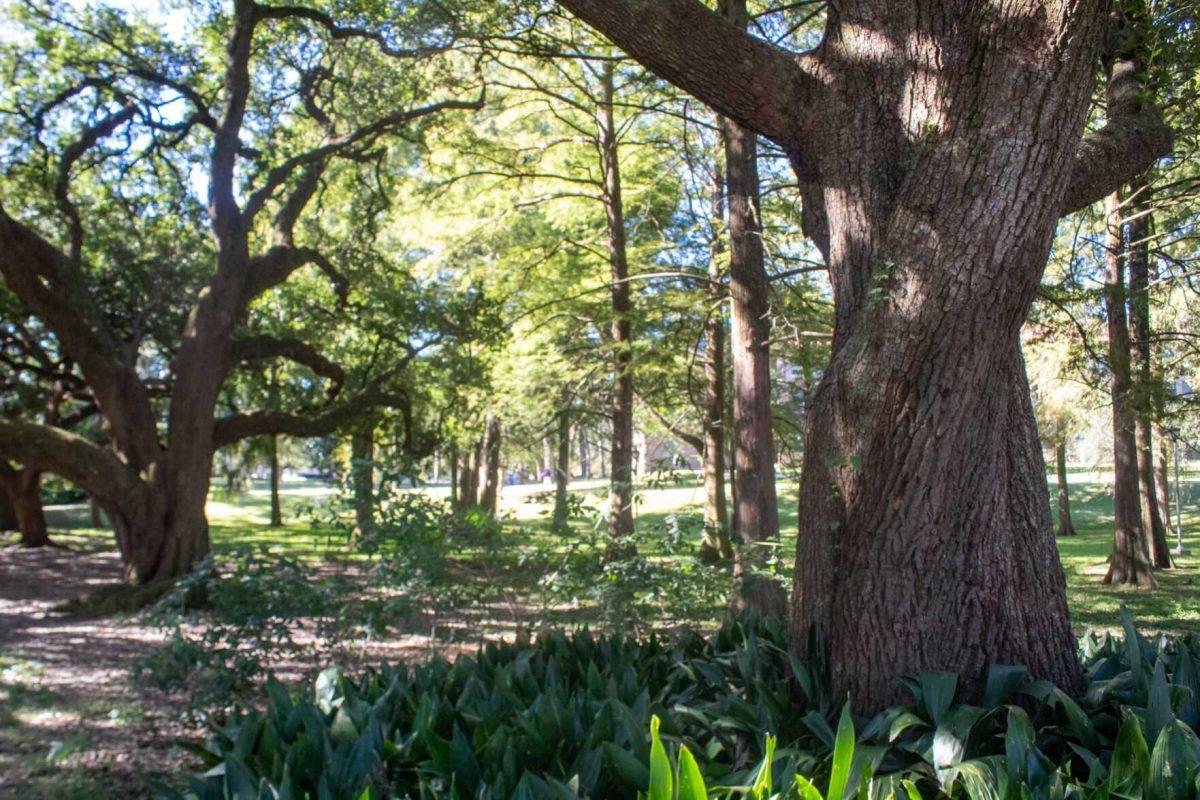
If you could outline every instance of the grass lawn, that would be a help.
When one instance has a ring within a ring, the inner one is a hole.
[[[1081,632],[1088,628],[1114,629],[1120,604],[1127,605],[1142,628],[1170,633],[1200,632],[1200,478],[1193,476],[1184,481],[1184,533],[1191,554],[1177,558],[1177,568],[1159,572],[1159,588],[1148,590],[1108,587],[1101,584],[1111,543],[1112,496],[1105,475],[1078,473],[1071,475],[1073,515],[1079,535],[1058,541],[1068,581],[1069,599],[1076,627]],[[269,498],[266,483],[256,482],[237,498],[227,499],[215,489],[208,504],[214,550],[221,552],[244,546],[275,548],[304,559],[355,558],[340,535],[313,523],[309,508],[334,496],[335,486],[302,479],[284,482],[282,496],[285,524],[282,528],[268,528]],[[566,547],[567,537],[549,534],[547,523],[549,489],[540,485],[503,486],[500,504],[513,539],[525,548],[553,550]],[[641,487],[637,496],[638,519],[643,526],[659,529],[671,514],[699,514],[702,488],[692,476]],[[51,507],[48,518],[60,542],[89,549],[108,546],[108,532],[88,527],[84,507]],[[789,573],[796,528],[796,494],[793,485],[779,483],[781,522],[785,534],[780,545],[783,569]],[[573,483],[573,490],[602,498],[606,486],[602,480]],[[420,490],[445,497],[445,486]]]

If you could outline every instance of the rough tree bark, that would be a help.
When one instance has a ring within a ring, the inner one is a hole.
[[[775,479],[775,452],[772,427],[769,345],[770,336],[769,285],[765,267],[760,214],[756,134],[726,117],[717,118],[725,153],[730,257],[731,332],[734,450],[736,489],[734,590],[731,600],[732,609],[781,618],[787,615],[787,597],[781,584],[763,572],[769,553],[765,543],[779,541],[779,521]],[[737,29],[745,30],[749,20],[745,0],[721,0],[722,12]]]
[[[599,146],[603,176],[603,198],[606,220],[608,250],[611,272],[610,277],[612,318],[610,333],[613,350],[613,378],[609,533],[613,538],[632,535],[634,528],[633,497],[633,403],[632,328],[630,316],[632,307],[621,182],[618,140],[614,111],[614,63],[607,59],[600,67],[601,95],[597,116]]]
[[[449,450],[447,457],[449,468],[450,492],[450,500],[452,505],[456,507],[460,506],[459,475],[459,451],[456,443],[452,443]]]
[[[1073,536],[1077,534],[1071,517],[1067,465],[1066,442],[1061,441],[1055,446],[1057,486],[1057,504],[1059,525],[1057,535],[1061,537],[1066,536]]]
[[[1109,374],[1113,421],[1113,452],[1114,542],[1104,583],[1153,586],[1156,582],[1152,572],[1148,543],[1141,519],[1136,431],[1136,410],[1131,372],[1131,347],[1126,309],[1127,297],[1125,278],[1126,255],[1122,200],[1119,192],[1113,192],[1106,201],[1106,257],[1105,304],[1107,318]]]
[[[460,508],[468,509],[477,507],[479,503],[479,477],[483,444],[482,439],[478,439],[465,455],[461,478],[461,483],[459,497]]]
[[[280,476],[279,444],[277,435],[271,435],[269,439],[270,483],[270,510],[269,527],[281,527],[283,524],[280,493]]]
[[[8,499],[13,515],[14,526],[20,534],[20,546],[34,548],[44,547],[51,544],[43,506],[40,494],[41,471],[27,467],[17,469],[0,463],[0,493]]]
[[[580,477],[585,480],[592,478],[591,463],[591,459],[588,435],[586,424],[579,424],[578,429]]]
[[[1150,308],[1149,247],[1152,225],[1149,185],[1144,175],[1129,183],[1128,239],[1126,243],[1129,287],[1128,298],[1133,387],[1131,397],[1136,415],[1136,439],[1139,482],[1139,501],[1143,534],[1149,548],[1151,563],[1156,568],[1170,568],[1172,564],[1165,526],[1158,508],[1154,462],[1153,431],[1155,405],[1153,398],[1155,391],[1152,360]]]
[[[354,538],[372,534],[375,528],[374,453],[374,426],[364,425],[353,431],[351,438],[351,478],[355,519]]]
[[[555,501],[551,529],[560,533],[569,529],[568,487],[570,478],[570,453],[571,449],[570,408],[571,394],[569,389],[564,389],[560,398],[560,407],[557,413],[557,459],[554,470],[555,478]]]
[[[702,404],[703,437],[702,468],[704,487],[704,536],[699,551],[700,559],[709,562],[727,560],[734,557],[725,492],[725,446],[726,422],[725,357],[726,339],[724,306],[727,296],[723,282],[721,257],[725,251],[721,229],[725,223],[725,184],[718,167],[715,171],[711,199],[714,236],[708,270],[707,296],[709,307],[704,326],[704,374],[705,380]]]
[[[1168,438],[1162,426],[1156,424],[1153,432],[1158,445],[1158,450],[1155,465],[1156,478],[1155,482],[1156,500],[1160,516],[1168,533],[1173,533],[1172,510],[1170,495],[1169,470],[1168,466],[1170,457]]]
[[[18,531],[18,523],[14,506],[8,492],[0,482],[0,532],[14,531]]]
[[[488,413],[482,446],[483,460],[481,467],[482,486],[478,502],[479,506],[490,514],[496,515],[499,489],[501,442],[501,424],[498,416]]]
[[[833,5],[821,46],[797,57],[747,35],[695,0],[559,0],[654,71],[785,149],[799,181],[806,230],[826,257],[834,293],[835,327],[831,361],[812,398],[800,490],[799,531],[791,606],[792,646],[804,657],[814,628],[825,636],[832,676],[861,712],[875,710],[903,697],[897,676],[929,668],[962,673],[966,697],[978,696],[989,663],[1018,663],[1070,690],[1081,683],[1041,454],[1018,336],[1039,284],[1059,217],[1107,195],[1170,148],[1170,133],[1127,80],[1100,131],[1081,135],[1108,9],[1100,0],[1018,0],[1002,5],[925,0],[847,0]]]

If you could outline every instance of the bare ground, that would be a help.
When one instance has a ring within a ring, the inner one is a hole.
[[[132,678],[132,666],[167,640],[165,633],[143,624],[130,614],[88,619],[56,612],[55,606],[121,580],[120,563],[114,551],[90,549],[86,544],[71,549],[0,547],[0,798],[120,798],[149,797],[162,780],[178,786],[180,776],[195,767],[195,759],[176,743],[181,739],[200,741],[204,735],[183,694],[167,694]],[[427,617],[414,621],[410,629],[382,640],[353,642],[334,651],[317,646],[291,651],[268,665],[284,682],[300,686],[331,660],[350,670],[372,662],[424,659],[435,649],[448,655],[474,650],[481,639],[510,636],[528,610],[507,605],[484,613],[489,619],[448,621]]]

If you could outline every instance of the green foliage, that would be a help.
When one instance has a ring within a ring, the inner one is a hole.
[[[928,672],[905,679],[913,700],[865,719],[853,716],[846,698],[835,695],[819,661],[805,668],[787,654],[784,631],[778,623],[742,620],[727,624],[707,639],[689,633],[672,647],[653,637],[643,642],[621,635],[545,633],[534,643],[488,644],[475,656],[408,667],[383,666],[354,682],[333,669],[321,674],[312,700],[297,700],[272,683],[266,712],[239,712],[214,730],[204,758],[210,771],[193,779],[190,796],[369,797],[480,797],[587,798],[644,796],[653,800],[702,797],[819,798],[1107,798],[1143,796],[1152,800],[1192,796],[1200,770],[1200,745],[1191,716],[1194,643],[1092,637],[1083,643],[1089,689],[1079,701],[1018,667],[992,667],[976,702],[962,702],[958,676]]]
[[[649,628],[654,621],[669,619],[701,624],[719,615],[719,610],[727,600],[731,579],[728,565],[705,565],[697,555],[703,531],[703,519],[693,514],[669,514],[660,520],[645,520],[631,536],[614,539],[607,531],[604,505],[590,506],[591,524],[583,530],[572,529],[562,551],[525,554],[525,564],[546,575],[538,587],[550,602],[569,604],[589,603],[595,606],[598,619],[605,624],[640,630]]]

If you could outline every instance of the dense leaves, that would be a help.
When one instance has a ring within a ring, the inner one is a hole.
[[[1081,644],[1089,685],[1080,700],[1019,667],[993,666],[981,698],[963,698],[955,674],[927,672],[904,679],[912,700],[868,718],[853,718],[843,697],[831,697],[821,664],[803,665],[788,655],[780,624],[746,619],[728,623],[707,639],[688,632],[671,646],[655,636],[641,642],[622,635],[544,633],[534,642],[488,644],[475,655],[411,666],[384,666],[356,680],[329,669],[318,678],[312,699],[297,699],[272,682],[265,711],[241,712],[214,731],[204,756],[211,769],[191,781],[191,797],[241,797],[628,797],[648,789],[650,798],[693,797],[703,783],[718,796],[843,797],[842,787],[859,797],[1108,797],[1190,798],[1200,767],[1197,719],[1197,641],[1145,640],[1130,625],[1126,638],[1090,637]]]

